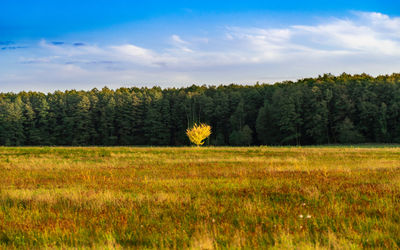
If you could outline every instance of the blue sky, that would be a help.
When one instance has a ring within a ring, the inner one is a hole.
[[[106,86],[113,88],[133,86],[146,86],[177,87],[195,84],[253,84],[258,81],[271,83],[284,80],[294,80],[306,77],[314,77],[324,73],[368,73],[374,75],[400,72],[400,5],[395,1],[127,1],[120,0],[52,1],[39,0],[32,1],[4,1],[0,10],[0,92],[28,90],[45,91],[100,88]]]

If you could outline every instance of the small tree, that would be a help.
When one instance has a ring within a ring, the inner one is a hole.
[[[204,140],[210,136],[211,132],[211,126],[208,125],[203,123],[198,125],[195,123],[193,127],[189,129],[189,127],[186,131],[187,136],[189,137],[190,141],[198,146],[202,145],[204,144]]]

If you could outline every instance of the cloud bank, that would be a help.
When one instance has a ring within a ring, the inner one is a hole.
[[[192,84],[213,84],[271,82],[317,76],[319,74],[328,73],[339,74],[343,72],[352,73],[387,74],[400,71],[400,18],[377,13],[354,12],[348,18],[328,18],[314,25],[289,25],[285,27],[275,28],[226,26],[220,36],[206,37],[197,37],[171,33],[170,37],[156,39],[169,41],[166,45],[157,49],[129,43],[99,45],[86,42],[53,42],[42,39],[35,48],[25,49],[23,53],[13,55],[11,51],[3,57],[14,62],[0,72],[0,85],[3,89],[16,91],[24,89],[51,91],[58,89],[87,89],[106,85],[110,87],[159,85],[164,87],[181,86]],[[1,53],[6,53],[0,50],[0,65],[5,64]],[[18,48],[18,44],[7,44],[3,42],[4,47],[11,46]]]

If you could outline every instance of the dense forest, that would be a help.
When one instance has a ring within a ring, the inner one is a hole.
[[[36,92],[4,93],[0,94],[0,145],[179,145],[189,145],[189,141],[185,134],[186,129],[196,122],[204,122],[212,126],[212,134],[205,145],[298,145],[371,142],[400,143],[400,74],[374,77],[365,74],[352,76],[344,73],[338,77],[328,74],[315,78],[302,79],[296,82],[285,82],[273,84],[259,84],[251,86],[234,85],[224,86],[193,86],[185,88],[122,88],[115,90],[104,88],[100,90],[82,91],[71,90],[63,92],[59,91],[47,94]]]

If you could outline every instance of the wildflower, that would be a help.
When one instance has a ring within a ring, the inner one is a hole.
[[[303,218],[303,215],[301,214],[300,213],[299,218]]]
[[[212,222],[215,223],[215,219],[213,217]]]
[[[305,217],[309,219],[310,217],[311,219],[311,214],[310,216],[309,214]]]

